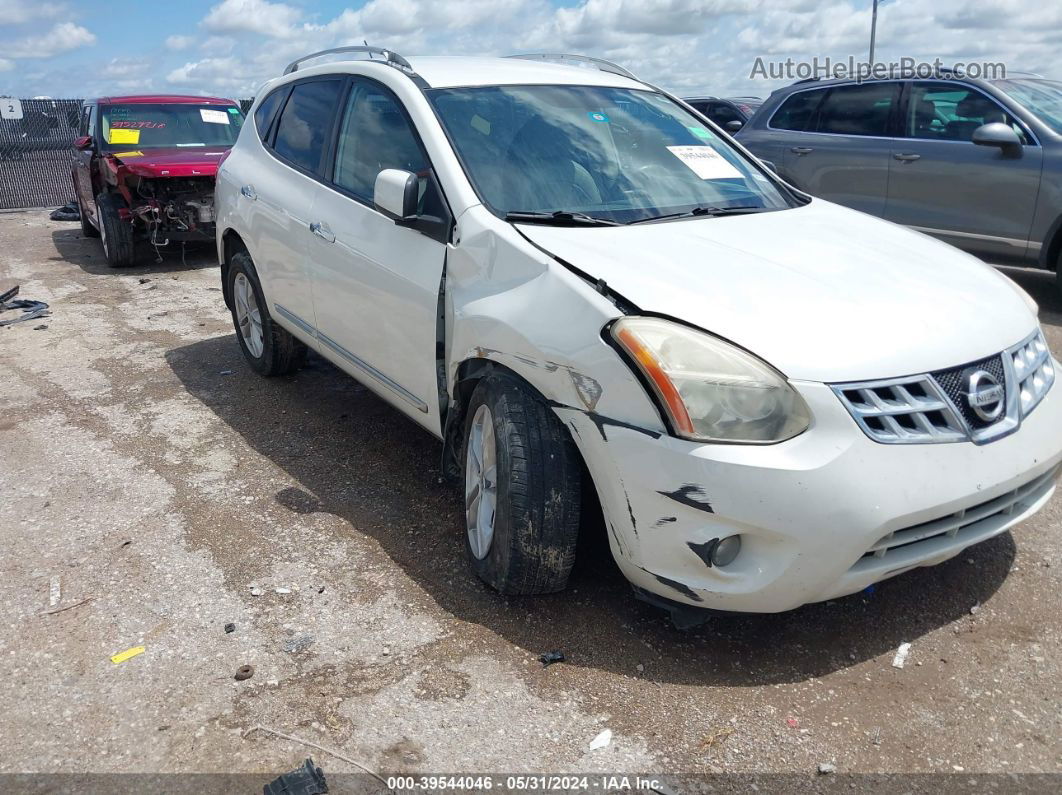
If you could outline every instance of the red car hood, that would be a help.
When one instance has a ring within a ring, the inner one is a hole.
[[[131,149],[127,151],[108,153],[132,174],[144,177],[168,177],[215,176],[219,161],[228,150],[229,146],[214,146],[189,148],[178,147],[172,148],[153,148],[142,150]]]

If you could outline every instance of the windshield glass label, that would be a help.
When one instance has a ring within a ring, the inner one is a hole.
[[[599,112],[589,112],[588,115],[591,120],[596,122],[605,123],[609,122],[609,118],[606,114]]]
[[[742,173],[714,149],[709,146],[694,146],[670,146],[666,148],[680,160],[699,177],[704,180],[715,179],[742,179]]]
[[[204,122],[218,124],[230,125],[229,116],[225,111],[205,109],[200,109],[200,116]]]
[[[113,144],[138,144],[140,139],[140,129],[134,129],[112,128],[109,132],[108,143]]]

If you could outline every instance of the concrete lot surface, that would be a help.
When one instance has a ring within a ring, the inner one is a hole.
[[[56,223],[35,212],[0,214],[0,290],[20,283],[22,297],[50,302],[52,317],[0,329],[0,676],[0,772],[282,772],[311,754],[330,773],[355,771],[347,761],[250,728],[261,725],[317,743],[379,772],[794,771],[812,775],[825,762],[842,772],[1062,772],[1062,504],[1057,497],[1034,520],[939,567],[910,572],[861,595],[774,616],[719,618],[688,634],[674,630],[661,612],[636,601],[599,544],[589,543],[568,592],[544,598],[505,600],[478,583],[464,559],[459,495],[438,482],[440,444],[318,357],[296,376],[265,381],[244,365],[223,300],[212,249],[166,251],[163,262],[117,272],[106,267],[98,240],[83,240],[77,223]],[[1009,271],[1040,303],[1050,343],[1062,355],[1062,303],[1047,273]],[[543,668],[537,657],[561,649],[568,662]],[[607,727],[615,733],[608,747],[589,751],[590,742]],[[914,644],[903,670],[890,664],[903,642]],[[139,645],[146,651],[116,665],[111,656]],[[255,667],[251,679],[233,679],[243,664]]]

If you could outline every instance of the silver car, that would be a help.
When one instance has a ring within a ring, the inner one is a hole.
[[[1062,254],[1062,82],[1011,73],[1007,79],[987,80],[960,78],[946,70],[933,79],[806,80],[774,92],[736,138],[760,158],[770,161],[788,182],[810,193],[930,234],[993,263],[1040,267],[1058,271]]]

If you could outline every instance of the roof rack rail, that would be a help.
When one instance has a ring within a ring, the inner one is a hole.
[[[346,53],[366,53],[371,61],[374,55],[382,57],[387,64],[411,75],[415,73],[408,61],[403,57],[392,51],[382,48],[365,45],[346,46],[323,50],[303,56],[290,63],[284,70],[285,75],[297,71],[299,65],[305,61],[331,54]]]
[[[537,53],[535,54],[517,54],[506,56],[507,58],[564,62],[570,62],[582,65],[593,66],[599,70],[638,81],[636,76],[624,68],[610,61],[582,55],[561,53]]]

